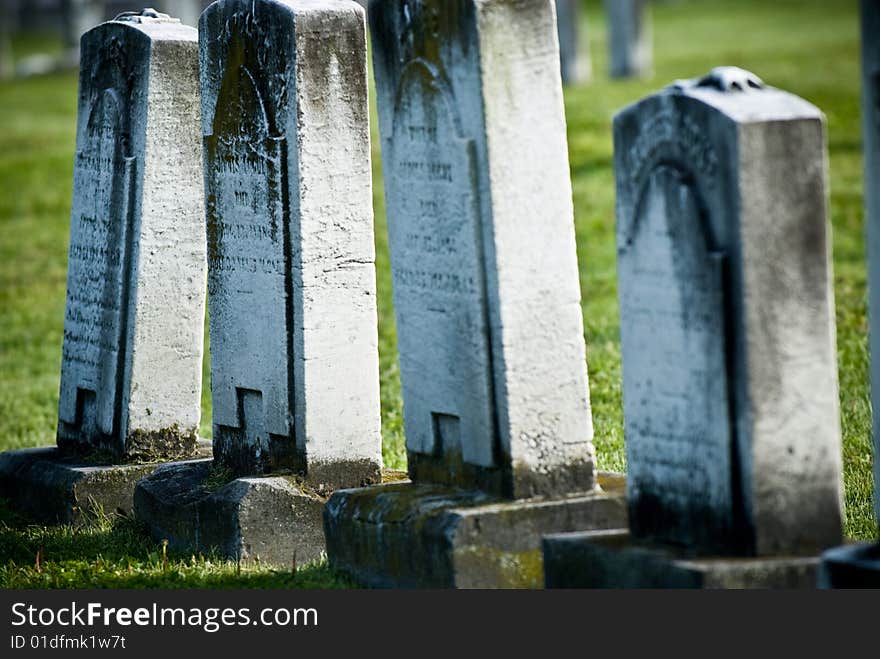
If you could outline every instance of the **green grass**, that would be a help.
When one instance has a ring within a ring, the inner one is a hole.
[[[590,381],[599,465],[604,469],[624,470],[614,230],[614,190],[610,121],[615,111],[675,79],[700,75],[722,63],[751,69],[770,83],[802,96],[822,108],[828,117],[835,280],[848,536],[864,540],[877,536],[871,511],[872,493],[866,306],[866,274],[863,234],[861,141],[859,121],[859,55],[856,1],[790,0],[683,0],[654,6],[655,74],[651,80],[612,82],[606,76],[604,17],[597,1],[588,2],[587,22],[595,75],[594,82],[565,91]],[[56,422],[76,108],[76,75],[64,74],[0,85],[0,450],[53,443]],[[335,587],[348,583],[321,564],[282,573],[262,568],[245,569],[213,558],[170,554],[164,569],[160,549],[131,520],[99,518],[81,529],[34,527],[0,507],[0,587]],[[383,438],[386,464],[405,468],[400,391],[378,139],[374,125],[373,140]],[[32,37],[14,43],[18,56],[46,49],[47,39]],[[210,398],[205,387],[202,433],[210,437]],[[39,571],[34,563],[42,548]]]

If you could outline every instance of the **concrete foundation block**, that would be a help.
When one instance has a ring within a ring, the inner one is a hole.
[[[819,557],[695,557],[678,548],[633,541],[627,529],[617,529],[550,535],[543,540],[546,588],[657,588],[726,589],[815,589]]]

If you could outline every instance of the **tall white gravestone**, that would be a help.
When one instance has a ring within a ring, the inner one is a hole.
[[[213,4],[201,18],[202,116],[205,145],[211,342],[215,456],[241,474],[260,474],[287,467],[334,487],[377,481],[381,462],[378,378],[378,351],[370,156],[362,10],[347,2],[258,2],[227,0]]]
[[[191,120],[198,115],[197,92],[196,31],[156,13],[103,24],[83,36],[65,323],[59,409],[58,445],[79,450],[104,449],[121,458],[173,457],[190,454],[195,447],[200,416],[206,262],[201,161],[198,125]]]
[[[414,483],[335,493],[325,512],[329,558],[374,585],[439,586],[537,585],[538,569],[526,571],[523,557],[539,566],[540,533],[569,528],[597,528],[621,519],[619,499],[601,498],[597,486],[558,47],[553,0],[379,0],[369,5],[372,36],[409,473]]]
[[[205,171],[214,446],[214,460],[169,465],[141,482],[135,494],[135,509],[157,539],[166,538],[175,546],[206,551],[215,546],[233,559],[282,565],[318,559],[325,550],[322,516],[326,496],[334,489],[376,483],[381,481],[381,453],[377,321],[367,83],[365,14],[358,4],[345,1],[222,0],[211,5],[200,18],[200,60]],[[235,478],[215,491],[205,487],[206,477],[232,472]]]
[[[816,554],[841,540],[843,520],[841,446],[827,196],[827,165],[824,118],[817,108],[790,94],[766,86],[749,72],[723,66],[700,80],[682,81],[621,111],[614,120],[618,258],[628,499],[631,537],[686,548],[693,554],[771,557],[810,557],[811,565],[794,564],[815,574]],[[623,581],[595,585],[630,585],[630,575],[606,571]]]
[[[442,2],[437,1],[373,2],[371,20],[376,52],[375,67],[386,192],[392,272],[410,473],[415,480],[473,485],[472,476],[500,495],[518,497],[592,489],[594,458],[562,94],[553,41],[553,6],[538,0],[511,6],[498,2]]]
[[[650,9],[647,0],[605,0],[604,4],[607,17],[610,74],[612,78],[643,77],[651,74],[653,65],[653,51]]]
[[[17,509],[45,522],[77,522],[91,510],[132,512],[135,483],[157,469],[157,461],[198,455],[211,448],[197,438],[200,417],[206,272],[206,245],[198,93],[197,31],[151,9],[102,24],[83,36],[58,423],[57,446],[0,453],[0,495],[11,499]]]

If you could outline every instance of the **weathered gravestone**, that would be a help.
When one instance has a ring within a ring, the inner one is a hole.
[[[793,95],[768,87],[747,71],[724,66],[696,81],[683,81],[620,112],[614,120],[618,258],[629,531],[579,534],[545,541],[548,586],[802,586],[814,583],[818,553],[842,539],[841,449],[828,223],[824,119],[816,108]],[[703,559],[709,555],[754,558],[737,561]]]
[[[653,65],[651,20],[648,0],[605,0],[604,4],[607,17],[610,74],[612,78],[643,77],[651,74]]]
[[[335,493],[325,512],[329,558],[364,582],[376,585],[433,586],[540,585],[540,534],[554,529],[605,526],[623,518],[621,500],[597,492],[563,105],[552,1],[380,0],[369,5],[378,100],[409,472],[414,482]],[[539,502],[499,503],[540,497]]]
[[[564,84],[574,84],[587,81],[592,77],[592,67],[587,33],[582,30],[580,0],[556,0],[556,8],[562,80]]]
[[[874,470],[874,500],[876,518],[880,520],[880,433],[880,320],[880,207],[880,40],[880,3],[876,0],[862,0],[860,4],[861,15],[862,75],[862,107],[865,172],[864,188],[865,202],[865,220],[868,247],[870,334],[872,403],[873,410]],[[820,580],[823,587],[880,587],[880,544],[873,543],[838,547],[825,553]]]
[[[324,547],[321,513],[326,496],[332,489],[375,483],[382,479],[378,376],[378,351],[364,10],[352,2],[285,2],[224,0],[209,7],[200,20],[200,54],[208,239],[208,277],[215,460],[173,466],[144,481],[136,493],[137,514],[151,524],[155,534],[177,545],[205,549],[216,546],[235,558],[285,564],[319,557]],[[209,485],[226,473],[240,478],[213,492]]]
[[[198,112],[197,33],[165,15],[147,11],[95,27],[83,37],[78,116],[57,440],[58,448],[10,452],[0,457],[0,485],[40,517],[70,520],[91,496],[107,510],[130,510],[134,482],[155,467],[135,464],[195,455],[200,415],[206,263],[202,168],[198,127],[191,118]],[[112,467],[88,466],[109,462],[134,464]]]

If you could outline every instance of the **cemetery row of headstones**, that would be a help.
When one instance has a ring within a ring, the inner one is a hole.
[[[627,479],[596,471],[554,5],[551,1],[377,0],[369,3],[410,482],[382,483],[376,302],[364,11],[348,1],[220,0],[203,12],[198,31],[151,9],[103,24],[84,36],[57,448],[9,452],[0,456],[0,493],[44,520],[77,521],[90,503],[134,514],[173,546],[287,566],[323,555],[364,584],[378,586],[490,587],[543,585],[558,586],[807,586],[815,584],[820,552],[842,541],[841,453],[829,244],[824,120],[817,108],[738,69],[720,67],[702,79],[681,82],[620,112],[614,122]],[[210,323],[214,450],[197,440],[206,280]]]

